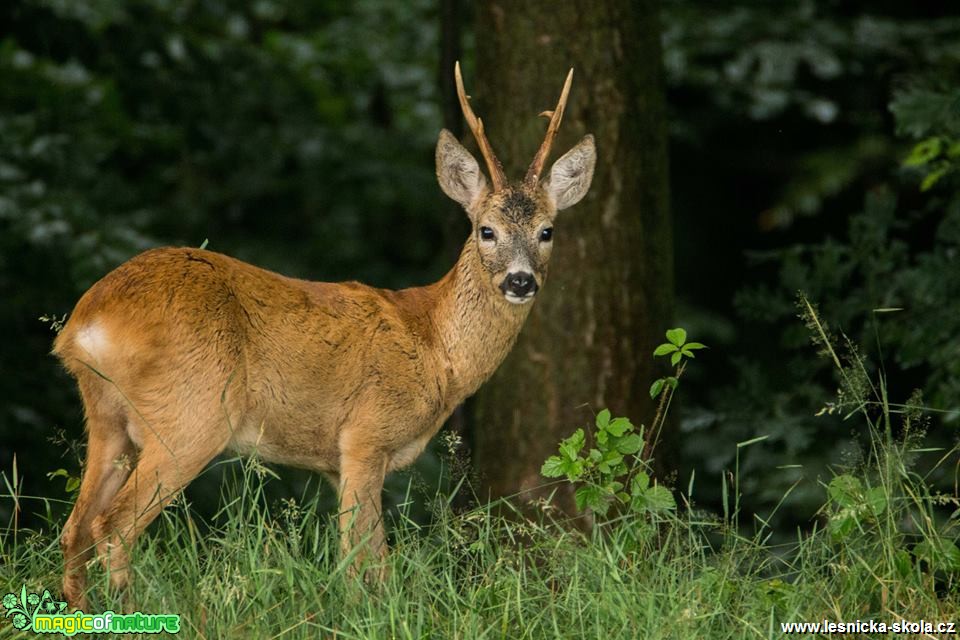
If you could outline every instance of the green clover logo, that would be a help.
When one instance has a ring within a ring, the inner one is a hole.
[[[27,592],[25,584],[18,593],[6,593],[2,599],[2,605],[5,610],[4,617],[11,618],[12,625],[19,630],[29,630],[32,626],[34,616],[39,613],[48,614],[62,614],[66,609],[67,605],[66,601],[59,601],[54,599],[49,590],[44,590],[42,595],[32,592]]]

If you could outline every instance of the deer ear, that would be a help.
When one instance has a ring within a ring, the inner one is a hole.
[[[469,212],[471,205],[479,195],[486,191],[486,178],[480,170],[477,161],[459,142],[448,130],[443,129],[440,133],[436,151],[436,170],[439,183],[445,194],[465,208]]]
[[[592,180],[596,158],[595,144],[593,136],[588,134],[574,147],[555,162],[551,168],[549,178],[544,186],[545,190],[554,203],[557,210],[562,210],[574,205],[581,200],[588,190]]]

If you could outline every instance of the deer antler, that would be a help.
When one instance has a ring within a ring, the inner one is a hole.
[[[549,155],[553,141],[560,126],[572,81],[573,69],[571,68],[567,76],[556,108],[552,111],[544,111],[540,115],[551,118],[545,137],[527,172],[524,182],[529,185],[537,185],[546,160]]]
[[[459,62],[458,60],[455,65],[455,77],[459,101],[465,118],[477,142],[481,152],[486,162],[492,183],[494,192],[501,190],[508,184],[501,164],[494,154],[489,142],[485,135],[482,120],[477,117],[470,106],[464,88]]]

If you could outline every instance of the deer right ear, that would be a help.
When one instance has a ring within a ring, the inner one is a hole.
[[[440,133],[436,151],[436,170],[439,183],[444,193],[457,202],[469,212],[472,204],[487,188],[487,182],[475,159],[448,130],[443,129]]]
[[[551,169],[545,189],[559,211],[574,205],[582,199],[587,192],[591,184],[596,160],[594,137],[588,134],[574,147],[555,162]]]

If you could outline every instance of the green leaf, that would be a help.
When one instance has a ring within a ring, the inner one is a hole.
[[[630,455],[639,452],[643,445],[643,439],[637,434],[630,434],[618,440],[615,446],[616,446],[617,451],[625,455]]]
[[[617,437],[621,436],[628,431],[632,431],[633,427],[632,423],[626,417],[619,417],[612,420],[607,427],[606,431],[612,435]]]
[[[656,357],[663,356],[671,353],[677,351],[678,347],[672,344],[665,343],[660,345],[654,350],[653,355]]]
[[[670,491],[664,487],[660,486],[654,486],[639,494],[635,494],[630,505],[631,510],[638,513],[642,513],[646,512],[653,513],[676,509],[676,505],[675,501]]]
[[[833,540],[838,541],[845,539],[856,527],[856,519],[851,516],[844,516],[831,518],[828,523],[828,530]]]
[[[690,350],[707,349],[706,345],[698,342],[688,342],[683,345],[684,348]]]
[[[897,572],[901,578],[907,578],[912,573],[913,565],[909,552],[901,549],[894,554],[894,564]]]
[[[685,330],[681,328],[676,328],[666,331],[665,335],[669,342],[679,347],[683,346],[686,340],[687,334]]]
[[[665,383],[669,386],[675,391],[678,386],[678,379],[674,376],[670,376],[665,379]]]
[[[645,492],[649,486],[650,480],[648,474],[640,470],[633,478],[631,482],[631,493],[635,496],[639,495]]]
[[[862,484],[858,478],[848,474],[842,474],[833,478],[828,486],[828,494],[831,500],[843,508],[853,508],[857,506],[859,502],[859,496],[863,493]]]
[[[676,510],[676,502],[671,492],[665,487],[657,485],[652,487],[645,493],[645,497],[648,508],[652,511],[657,512],[672,510]]]
[[[583,447],[585,443],[585,434],[583,428],[578,428],[570,437],[568,440],[575,448],[578,453]]]
[[[578,510],[582,511],[589,507],[600,515],[604,515],[607,510],[607,503],[603,500],[600,489],[593,485],[584,485],[577,489],[575,493],[575,502]]]
[[[681,352],[677,351],[671,357],[671,364],[672,366],[676,366],[680,361],[682,356]]]
[[[615,449],[604,452],[602,461],[596,466],[601,473],[613,475],[615,469],[622,463],[623,457]]]
[[[952,572],[955,572],[960,569],[960,550],[953,542],[945,541],[943,544],[943,553],[945,569]]]
[[[660,393],[664,385],[665,381],[662,377],[659,379],[655,380],[651,386],[649,391],[651,399],[655,399]]]
[[[903,165],[909,167],[914,167],[921,166],[928,163],[934,159],[939,155],[942,148],[942,141],[937,137],[932,137],[918,143],[913,147],[907,158],[903,161]]]
[[[914,547],[913,552],[918,559],[927,561],[932,565],[934,564],[934,560],[938,554],[935,545],[928,540],[924,540]]]
[[[615,466],[620,464],[623,460],[623,456],[616,450],[605,452],[603,462],[611,466]]]
[[[689,358],[695,358],[695,355],[684,347],[685,348],[681,349],[681,354]]]
[[[560,443],[560,451],[564,457],[571,461],[575,460],[585,444],[585,435],[583,429],[579,428],[568,438]]]
[[[914,553],[918,558],[928,562],[931,570],[955,571],[960,569],[960,549],[952,542],[934,538],[925,540],[919,544],[914,549]]]
[[[596,418],[595,423],[598,429],[606,429],[607,425],[609,424],[611,415],[609,409],[603,409],[597,414]]]
[[[559,477],[566,473],[566,466],[563,459],[557,456],[550,456],[544,463],[541,468],[541,473],[544,477],[551,478]]]
[[[78,490],[80,483],[80,477],[71,476],[69,472],[62,468],[55,470],[46,474],[49,479],[52,480],[59,477],[65,478],[65,491],[68,493],[72,493]]]
[[[588,486],[580,486],[575,492],[575,504],[578,511],[582,511],[586,509],[587,497],[586,493],[591,488]]]
[[[584,460],[580,459],[574,460],[576,461],[566,463],[566,470],[567,478],[571,483],[579,480],[584,476]]]
[[[925,176],[921,182],[920,186],[920,190],[924,192],[930,189],[950,170],[950,166],[945,164],[932,171]]]
[[[955,158],[960,157],[960,140],[954,140],[948,147],[946,151],[946,156],[949,158]]]
[[[865,495],[866,502],[874,516],[880,516],[886,510],[887,504],[887,499],[883,486],[878,486],[868,490]]]

